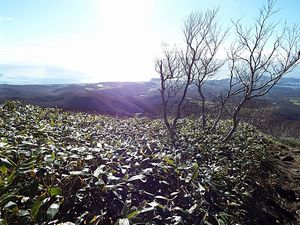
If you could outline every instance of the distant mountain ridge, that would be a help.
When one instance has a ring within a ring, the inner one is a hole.
[[[0,84],[0,102],[10,99],[20,99],[28,103],[38,105],[45,107],[55,107],[62,108],[66,110],[81,111],[111,115],[130,116],[136,113],[141,113],[148,116],[152,116],[156,114],[159,105],[161,101],[159,93],[159,79],[152,79],[151,81],[145,82],[106,82],[90,84],[61,84],[39,85],[14,85]],[[264,99],[280,106],[285,114],[293,113],[292,118],[300,120],[300,111],[299,106],[293,104],[290,99],[300,99],[300,79],[292,78],[284,78]],[[206,90],[207,88],[207,95],[214,94],[227,87],[228,79],[214,80],[207,81]],[[190,96],[198,93],[192,87],[190,91]]]
[[[28,103],[48,107],[56,107],[68,110],[78,111],[93,112],[103,114],[127,116],[130,116],[136,113],[143,113],[146,115],[153,115],[153,105],[157,104],[155,96],[153,103],[152,97],[156,95],[156,83],[152,82],[138,83],[122,83],[106,82],[108,83],[86,84],[77,84],[33,85],[8,85],[4,84],[0,85],[0,103],[8,99],[20,99]]]

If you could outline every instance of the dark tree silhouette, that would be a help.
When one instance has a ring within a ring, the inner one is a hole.
[[[233,23],[235,31],[236,38],[233,43],[228,54],[231,80],[229,90],[229,95],[239,95],[240,101],[233,111],[232,119],[233,124],[230,130],[224,139],[225,141],[229,139],[236,130],[239,122],[239,114],[245,103],[254,98],[257,98],[267,94],[278,82],[282,77],[292,71],[299,63],[299,52],[300,34],[298,26],[288,27],[286,24],[281,30],[279,24],[273,23],[270,20],[276,12],[274,9],[276,1],[270,0],[261,10],[252,27],[248,28],[239,21]],[[279,29],[280,33],[276,33]]]
[[[216,20],[217,10],[208,10],[204,13],[200,12],[190,14],[184,23],[183,31],[185,40],[183,49],[179,50],[164,50],[164,54],[163,58],[156,61],[156,70],[160,76],[160,91],[163,108],[163,121],[168,130],[173,143],[174,144],[176,140],[177,124],[181,116],[182,107],[187,95],[188,89],[193,82],[198,88],[199,93],[202,98],[202,104],[204,109],[205,99],[202,92],[202,87],[205,80],[212,75],[223,65],[223,61],[217,59],[217,52],[225,36],[226,32],[221,31]],[[203,125],[205,125],[205,112],[203,109]]]

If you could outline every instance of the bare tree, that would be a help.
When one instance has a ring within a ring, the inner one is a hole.
[[[233,76],[233,72],[234,62],[230,70],[230,76],[228,88],[225,93],[222,93],[222,91],[220,91],[220,95],[218,96],[219,104],[217,111],[218,112],[214,122],[210,130],[213,131],[216,129],[219,124],[220,121],[222,116],[224,113],[224,111],[228,112],[228,110],[226,108],[228,101],[231,97],[236,95],[240,93],[240,89],[235,89],[235,88],[239,83],[236,81],[235,80]]]
[[[156,61],[156,70],[160,76],[160,93],[162,101],[163,119],[165,125],[169,133],[173,144],[175,143],[176,129],[178,120],[181,115],[181,108],[187,92],[188,87],[190,83],[191,77],[184,77],[184,73],[182,71],[182,62],[178,53],[176,50],[164,50],[164,58]]]
[[[203,91],[204,83],[209,79],[213,77],[216,73],[224,64],[226,60],[220,60],[217,55],[221,45],[223,42],[228,31],[228,30],[223,31],[219,25],[217,20],[217,16],[218,10],[214,9],[212,10],[208,10],[204,13],[193,13],[189,16],[185,22],[184,31],[187,49],[186,52],[190,52],[196,56],[196,60],[194,61],[194,65],[192,65],[193,80],[193,84],[196,86],[200,99],[202,118],[202,128],[205,129],[206,125],[206,98]]]
[[[280,24],[269,21],[276,12],[274,8],[276,0],[268,0],[267,4],[261,9],[258,17],[256,18],[254,26],[247,28],[238,21],[233,23],[235,29],[236,39],[228,54],[230,67],[231,81],[229,91],[229,95],[235,95],[239,97],[240,101],[234,109],[232,117],[233,124],[230,130],[224,139],[225,141],[229,139],[236,130],[239,122],[239,114],[245,103],[254,98],[260,97],[267,94],[278,82],[282,77],[293,70],[299,63],[299,49],[300,33],[297,26],[289,27],[285,25],[281,29]],[[280,29],[280,33],[276,32]]]
[[[202,99],[203,108],[205,108],[205,98],[202,91],[202,87],[205,80],[211,76],[223,65],[224,62],[216,59],[217,52],[225,36],[226,32],[221,32],[216,20],[217,10],[208,10],[204,13],[200,12],[195,13],[191,13],[185,21],[183,30],[184,38],[183,49],[178,51],[174,50],[171,51],[165,50],[163,59],[157,60],[156,63],[156,70],[160,75],[160,79],[161,83],[160,92],[162,100],[163,110],[163,120],[170,134],[173,143],[175,142],[176,130],[178,121],[181,117],[182,107],[186,98],[189,86],[193,83],[198,87],[198,91]],[[206,121],[205,112],[203,109],[203,121]],[[205,122],[202,123],[205,127]]]

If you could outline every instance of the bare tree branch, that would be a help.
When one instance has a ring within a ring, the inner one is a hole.
[[[239,86],[238,89],[232,91],[231,95],[241,94],[242,95],[239,103],[233,111],[233,125],[224,140],[228,140],[235,131],[239,122],[238,119],[238,115],[244,104],[254,98],[260,97],[268,93],[278,82],[282,77],[293,70],[299,63],[299,57],[298,53],[299,49],[300,35],[299,29],[296,25],[290,28],[285,25],[282,29],[280,35],[276,35],[275,32],[278,28],[280,24],[275,24],[270,21],[270,18],[278,11],[274,10],[276,0],[268,0],[267,4],[261,9],[258,17],[257,17],[253,26],[246,30],[242,27],[244,27],[239,21],[234,23],[236,37],[235,46],[232,46],[231,51],[230,63],[232,68],[231,75],[237,81]]]
[[[192,13],[188,16],[184,23],[183,33],[185,39],[184,48],[179,51],[164,51],[164,59],[156,61],[156,71],[160,74],[161,86],[160,90],[163,107],[163,119],[172,139],[173,143],[175,142],[177,123],[181,116],[182,107],[186,98],[189,87],[192,83],[199,87],[199,94],[202,95],[202,99],[204,99],[202,92],[202,86],[205,80],[214,75],[225,62],[217,59],[217,52],[224,39],[227,32],[222,32],[216,20],[217,10],[213,10],[208,10],[204,13],[200,12]],[[174,112],[171,109],[173,105],[175,107]]]

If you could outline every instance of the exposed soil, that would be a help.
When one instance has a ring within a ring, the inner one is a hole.
[[[271,160],[266,161],[261,172],[260,177],[258,180],[259,192],[254,197],[262,203],[261,206],[260,213],[262,218],[258,218],[259,224],[300,224],[300,149],[291,148],[283,145],[274,146],[272,150],[275,154],[271,158]],[[268,212],[268,215],[263,215],[263,211]],[[253,209],[256,214],[258,210]]]
[[[286,179],[281,181],[281,190],[282,194],[281,195],[285,196],[286,201],[285,204],[286,208],[292,213],[293,213],[298,224],[300,224],[300,149],[289,148],[279,154],[279,159],[277,159],[278,163],[278,167],[282,172],[285,176]]]

